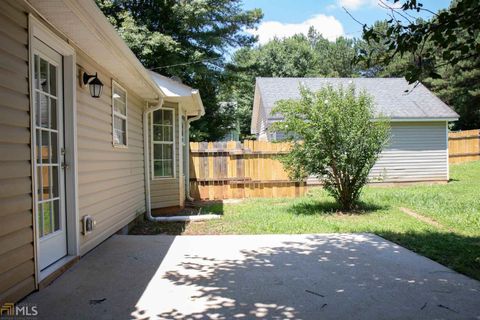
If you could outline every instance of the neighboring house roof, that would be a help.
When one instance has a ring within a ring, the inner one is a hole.
[[[457,120],[459,116],[447,105],[421,83],[410,92],[404,92],[413,88],[404,78],[256,78],[256,84],[251,129],[252,133],[259,133],[259,117],[262,113],[268,122],[273,122],[281,119],[280,115],[271,115],[271,111],[277,101],[287,99],[300,99],[299,87],[303,85],[311,90],[316,91],[328,85],[335,87],[354,85],[357,90],[364,90],[374,98],[376,115],[383,115],[389,117],[392,121],[413,120]]]
[[[48,22],[66,38],[83,51],[106,70],[114,75],[116,80],[133,91],[142,98],[146,100],[157,100],[163,95],[151,78],[148,72],[143,66],[94,2],[93,0],[76,1],[72,0],[28,0],[33,8]],[[85,70],[90,73],[96,70]]]
[[[150,70],[149,72],[152,78],[159,88],[163,93],[165,98],[169,101],[182,103],[182,105],[187,111],[187,115],[204,115],[205,111],[198,89],[194,89],[188,86],[170,78],[159,74]]]

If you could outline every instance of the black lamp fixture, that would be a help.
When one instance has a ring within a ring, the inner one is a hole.
[[[98,78],[97,73],[94,74],[96,75],[90,75],[85,72],[83,74],[83,82],[86,86],[87,83],[89,86],[90,93],[93,98],[99,98],[101,95],[103,88],[103,84]]]

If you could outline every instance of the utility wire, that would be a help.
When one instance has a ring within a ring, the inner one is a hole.
[[[168,65],[152,68],[149,70],[157,70],[171,67],[187,65],[193,64],[206,62],[220,60],[224,58],[220,57],[218,58],[214,58],[202,60],[195,61],[183,63]]]

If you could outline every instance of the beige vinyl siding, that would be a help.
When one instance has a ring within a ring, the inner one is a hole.
[[[151,174],[152,179],[151,184],[151,201],[152,209],[176,206],[180,206],[180,196],[179,173],[179,150],[178,146],[180,137],[179,132],[180,129],[178,124],[178,105],[173,103],[165,102],[163,106],[175,109],[175,141],[174,145],[175,155],[175,178],[153,178],[153,171]],[[152,149],[150,146],[150,160],[151,158]],[[149,139],[150,143],[152,138],[150,135]]]
[[[0,1],[0,155],[0,305],[6,302],[15,302],[35,289],[35,277],[32,214],[33,201],[32,197],[30,133],[30,114],[28,76],[28,19],[27,14],[14,0]]]
[[[371,172],[370,177],[374,179],[380,178],[380,181],[387,182],[430,181],[446,181],[448,178],[448,155],[446,135],[447,135],[447,126],[445,121],[438,122],[391,122],[391,137],[389,145],[385,148]]]
[[[85,214],[94,217],[96,224],[93,232],[85,236],[81,233],[80,240],[80,254],[84,254],[131,221],[137,216],[145,212],[145,193],[143,147],[142,113],[145,103],[123,84],[121,84],[127,92],[128,118],[128,147],[114,147],[112,137],[112,100],[111,96],[112,76],[97,65],[82,53],[77,51],[77,65],[90,73],[98,72],[98,76],[104,84],[103,93],[99,99],[92,98],[89,93],[88,87],[82,88],[77,85],[77,117],[78,155],[79,215],[80,221]]]

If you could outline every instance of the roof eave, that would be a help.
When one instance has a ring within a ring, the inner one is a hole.
[[[113,43],[116,49],[118,49],[126,60],[131,63],[146,83],[157,95],[162,96],[163,92],[156,85],[141,62],[138,59],[118,33],[95,3],[94,1],[81,1],[63,0],[73,5],[77,5],[84,9],[84,13],[83,18],[88,19],[90,23],[94,23],[98,26],[97,30]]]
[[[442,121],[446,121],[450,122],[452,121],[456,121],[460,118],[456,117],[430,117],[414,118],[410,117],[406,118],[397,117],[389,118],[390,122],[427,122]]]
[[[26,5],[36,12],[44,20],[59,33],[81,50],[88,56],[94,59],[109,72],[114,76],[114,79],[119,81],[147,101],[157,101],[163,94],[155,84],[144,67],[117,32],[94,2],[91,0],[76,1],[72,0],[62,0],[54,8],[47,0],[24,0]],[[106,58],[91,50],[92,39],[114,54],[113,58],[118,60],[118,70],[113,69],[102,65],[102,58]],[[72,32],[69,28],[73,22],[65,19],[61,13],[62,9],[76,17],[81,25]],[[91,41],[87,41],[88,37]]]

